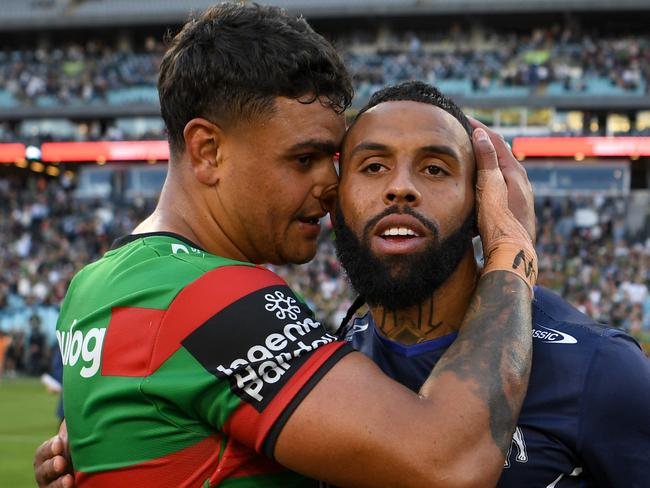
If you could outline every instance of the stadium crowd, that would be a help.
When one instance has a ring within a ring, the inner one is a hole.
[[[387,84],[409,79],[421,79],[434,84],[451,80],[471,80],[471,91],[480,92],[496,87],[524,87],[536,90],[541,94],[552,82],[559,83],[566,92],[580,93],[590,89],[590,84],[606,82],[626,92],[650,93],[650,35],[624,35],[612,36],[584,31],[577,27],[558,26],[535,29],[524,33],[502,31],[494,32],[487,28],[468,28],[455,25],[447,30],[435,29],[417,32],[357,32],[353,36],[340,38],[337,44],[355,77],[358,92],[364,96]],[[162,41],[150,36],[139,42],[122,39],[111,44],[105,41],[93,40],[82,43],[44,44],[34,47],[0,49],[0,86],[18,102],[28,105],[42,102],[63,104],[106,100],[111,91],[139,87],[154,87],[164,47]]]
[[[371,49],[362,49],[362,41],[353,42],[345,51],[347,64],[356,76],[358,92],[371,93],[384,85],[408,79],[421,79],[433,84],[448,80],[470,80],[472,92],[484,92],[493,87],[525,87],[535,89],[541,94],[553,82],[560,83],[565,92],[584,92],[589,89],[590,80],[606,80],[610,85],[630,92],[640,90],[650,94],[650,36],[623,36],[619,37],[593,36],[571,28],[554,27],[537,29],[524,34],[482,31],[473,33],[456,26],[443,34],[431,32],[426,42],[413,32],[400,37],[388,36],[381,42],[375,43]]]
[[[127,87],[155,85],[160,61],[164,50],[163,44],[149,36],[141,45],[135,46],[127,41],[120,41],[110,45],[99,40],[92,40],[85,43],[70,43],[49,46],[45,45],[30,49],[0,50],[0,85],[22,104],[34,104],[39,97],[49,97],[62,104],[78,101],[87,102],[104,99],[109,91]]]
[[[153,202],[142,201],[117,204],[109,200],[77,200],[73,197],[74,181],[65,177],[55,180],[32,178],[27,182],[2,176],[0,182],[0,348],[5,350],[5,370],[7,374],[40,374],[47,369],[55,341],[54,331],[60,303],[75,272],[107,251],[114,239],[127,233],[151,211]],[[641,239],[629,240],[624,221],[627,202],[624,198],[580,198],[544,199],[537,201],[538,220],[539,284],[551,288],[598,321],[623,328],[650,346],[650,233],[640,233]],[[317,316],[331,328],[336,328],[344,316],[354,296],[336,259],[331,233],[327,230],[322,234],[317,257],[309,265],[274,267],[317,312]]]

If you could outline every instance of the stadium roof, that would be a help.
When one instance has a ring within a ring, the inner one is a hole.
[[[25,29],[81,27],[157,24],[172,24],[184,22],[192,11],[199,12],[220,0],[142,0],[138,1],[128,0],[3,0],[0,12],[0,32]],[[650,2],[645,0],[433,0],[262,0],[258,3],[277,5],[312,18],[339,18],[349,16],[367,16],[370,11],[373,16],[390,15],[441,14],[519,13],[538,12],[650,10]]]

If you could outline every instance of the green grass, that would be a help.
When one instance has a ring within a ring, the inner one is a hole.
[[[42,442],[56,433],[58,426],[58,421],[55,414],[56,404],[58,399],[57,395],[48,394],[39,379],[27,378],[10,379],[4,378],[0,384],[0,486],[15,488],[33,488],[35,484],[32,465],[35,449]]]

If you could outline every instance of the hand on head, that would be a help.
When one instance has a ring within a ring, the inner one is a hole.
[[[505,270],[516,274],[526,281],[532,292],[537,276],[537,258],[534,247],[535,229],[534,205],[532,189],[524,169],[512,155],[503,139],[476,121],[472,121],[475,129],[471,138],[476,156],[477,172],[476,196],[479,232],[482,240],[485,259],[484,274],[496,270]]]

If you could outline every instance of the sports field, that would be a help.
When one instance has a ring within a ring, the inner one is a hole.
[[[55,413],[56,404],[58,399],[56,395],[48,394],[39,380],[30,378],[10,379],[4,378],[0,384],[0,486],[16,488],[35,487],[32,468],[33,456],[35,449],[41,442],[55,433],[58,427],[58,423]]]

